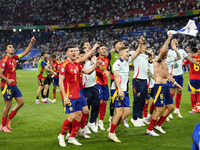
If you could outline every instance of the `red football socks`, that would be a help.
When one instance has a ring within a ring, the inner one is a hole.
[[[79,129],[79,126],[80,122],[75,119],[74,120],[72,124],[72,129],[70,138],[71,137],[75,137]]]
[[[66,119],[63,124],[60,134],[63,135],[66,133],[69,128],[69,126],[73,123],[71,122],[67,119]]]
[[[7,117],[2,117],[1,126],[4,127],[6,125]]]
[[[146,119],[147,118],[148,108],[148,104],[145,103],[144,107],[143,108],[143,115]]]
[[[196,94],[191,94],[191,102],[192,108],[195,108],[196,106],[197,101],[196,96]]]
[[[115,133],[115,128],[116,130],[117,125],[111,124],[110,134],[111,133]]]
[[[154,102],[152,102],[150,106],[149,113],[149,114],[153,114],[153,112],[155,109]]]
[[[166,117],[162,116],[161,116],[157,124],[159,126],[161,126],[164,121],[166,120]]]
[[[181,98],[182,94],[177,93],[175,101],[176,101],[176,107],[178,110],[180,106]]]
[[[10,120],[18,113],[12,110],[9,115],[9,118]]]
[[[82,113],[82,114],[81,127],[80,125],[81,129],[84,129],[84,127],[87,121],[88,117],[89,114]]]
[[[53,96],[55,100],[56,98],[56,89],[53,89]]]
[[[173,100],[175,94],[170,93],[172,97]]]
[[[196,99],[197,106],[200,106],[200,94],[196,94],[196,98],[197,100]]]
[[[158,120],[151,119],[150,123],[148,127],[148,130],[151,131],[152,131],[157,121]]]
[[[100,107],[99,111],[100,115],[99,120],[104,120],[104,118],[105,116],[107,103],[100,103]]]

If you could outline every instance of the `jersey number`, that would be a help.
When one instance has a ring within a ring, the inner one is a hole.
[[[195,64],[194,65],[194,69],[195,71],[199,71],[199,66]]]
[[[73,76],[75,77],[75,81],[77,81],[77,75]]]
[[[11,89],[7,89],[7,95],[11,95]]]
[[[160,94],[160,98],[162,101],[163,98],[163,94]]]

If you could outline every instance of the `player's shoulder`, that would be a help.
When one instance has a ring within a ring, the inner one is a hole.
[[[70,64],[69,60],[65,60],[62,64],[63,67],[65,67]]]
[[[1,62],[5,62],[3,63],[7,62],[7,61],[9,57],[7,54],[6,56],[4,56],[1,61]]]
[[[57,60],[56,63],[59,64],[61,63]]]

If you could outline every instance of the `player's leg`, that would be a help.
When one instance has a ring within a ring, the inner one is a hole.
[[[0,129],[1,130],[4,132],[10,132],[12,131],[8,130],[6,126],[7,118],[9,111],[12,105],[12,100],[4,100],[5,104],[5,107],[4,107],[2,115],[2,119]]]
[[[76,136],[79,129],[80,121],[81,123],[82,114],[82,110],[80,111],[76,111],[75,114],[75,119],[73,121],[72,125],[72,129],[70,137],[68,141],[69,144],[79,145],[83,145],[82,144],[78,142],[75,138],[75,136]],[[81,106],[76,106],[76,108],[79,107],[82,109],[82,105],[80,101],[80,104],[79,102],[75,105],[79,105]]]
[[[123,121],[124,125],[124,127],[129,128],[129,125],[126,117]],[[129,81],[128,79],[127,86],[127,93],[129,93]],[[129,100],[129,95],[127,95],[128,97]],[[130,106],[130,101],[129,104]],[[129,75],[129,77],[130,77],[130,76]]]
[[[39,85],[36,96],[36,102],[34,103],[38,104],[41,104],[39,100],[39,96],[41,92],[44,87],[44,79],[38,79],[38,83]]]
[[[75,106],[76,100],[73,99],[72,101],[71,98],[69,103],[65,105],[63,103],[65,113],[68,114],[68,118],[66,119],[65,120],[62,126],[60,134],[58,135],[59,145],[63,147],[66,147],[66,145],[64,137],[65,133],[66,133],[70,126],[72,126],[72,124],[74,120],[76,115],[75,112],[76,112],[75,110]]]
[[[96,123],[96,119],[97,119],[100,106],[100,99],[99,90],[97,85],[93,86],[92,88],[90,88],[92,93],[90,94],[92,94],[91,101],[91,107],[92,105],[91,113],[91,117],[89,122],[88,125],[91,129],[93,132],[97,133],[98,131],[98,126],[94,123]]]
[[[119,124],[125,120],[130,114],[130,107],[123,107],[123,111],[122,116],[118,124]]]
[[[122,116],[123,112],[123,107],[115,107],[115,114],[112,120],[111,128],[109,134],[108,133],[108,138],[114,141],[115,142],[121,142],[117,137],[115,133],[115,130],[118,125],[119,122]]]
[[[182,89],[180,92],[180,89],[179,91],[177,87],[177,92],[175,100],[176,104],[176,109],[175,107],[174,113],[178,115],[179,118],[183,118],[181,114],[180,113],[179,107],[180,107],[181,98],[182,94]],[[183,76],[181,76],[183,75],[179,76],[177,81],[176,81],[182,88],[183,86]]]
[[[47,92],[49,88],[49,85],[46,83],[44,86],[44,91],[43,92],[44,98],[42,99],[42,103],[49,103],[47,100]]]
[[[54,77],[53,80],[53,95],[54,101],[52,102],[56,102],[56,88],[58,85],[59,84],[58,77]]]
[[[109,104],[110,108],[109,106],[110,109],[110,113],[109,122],[111,126],[112,119],[114,115],[114,110],[115,110],[114,106],[112,102],[112,97],[115,91],[114,89],[111,89],[112,84],[114,81],[115,80],[111,80],[110,86],[111,84],[110,89],[111,97],[110,102],[110,106]]]
[[[102,87],[102,91],[103,99],[104,100],[100,101],[100,110],[99,108],[100,115],[98,125],[99,126],[101,130],[105,130],[103,122],[106,112],[107,101],[109,100],[109,92],[108,85],[103,85]]]

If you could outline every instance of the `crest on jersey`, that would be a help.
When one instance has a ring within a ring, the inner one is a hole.
[[[115,56],[115,58],[118,58],[118,56]]]
[[[14,63],[12,61],[12,66],[14,66]]]
[[[77,70],[74,70],[74,73],[77,74]]]
[[[61,68],[61,72],[65,72],[65,68]]]
[[[3,63],[2,66],[5,67],[5,63]]]
[[[102,62],[102,65],[105,65],[105,62]]]

